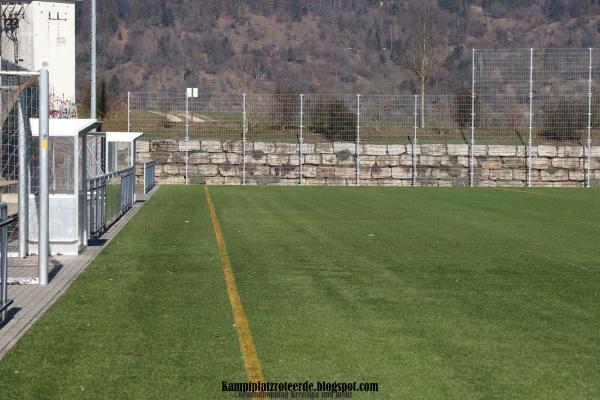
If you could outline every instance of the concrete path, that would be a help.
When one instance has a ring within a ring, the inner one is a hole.
[[[7,321],[0,325],[0,360],[11,349],[32,325],[60,298],[79,275],[139,210],[142,206],[144,201],[150,197],[156,190],[156,188],[146,195],[137,195],[138,202],[131,211],[115,224],[102,238],[103,244],[88,247],[83,253],[75,257],[60,256],[51,258],[49,264],[49,285],[45,286],[33,285],[9,285],[8,294],[14,301],[9,311]],[[37,277],[37,257],[29,257],[25,259],[9,258],[9,278]]]

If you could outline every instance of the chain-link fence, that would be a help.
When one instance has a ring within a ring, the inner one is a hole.
[[[200,94],[197,98],[187,97],[185,93],[129,93],[129,130],[144,132],[147,139],[186,141],[234,140],[242,142],[242,179],[260,177],[265,159],[277,157],[277,175],[289,178],[313,173],[313,167],[319,170],[319,175],[354,183],[362,181],[361,166],[369,167],[370,178],[382,167],[396,167],[397,175],[425,184],[437,184],[447,178],[460,185],[493,185],[497,180],[530,186],[547,162],[538,160],[537,146],[553,146],[557,157],[563,154],[581,175],[573,174],[573,184],[590,185],[595,182],[593,143],[600,143],[600,49],[511,49],[507,50],[473,50],[472,87],[461,88],[451,95],[408,96],[404,95],[266,94]],[[381,168],[381,179],[391,172],[386,168]],[[319,147],[319,157],[314,156],[313,146]],[[511,169],[510,173],[501,170],[503,166]]]
[[[37,163],[30,162],[30,155],[35,156],[37,148],[33,142],[29,122],[30,118],[37,118],[39,105],[37,78],[28,76],[12,76],[0,75],[0,155],[0,200],[7,202],[9,217],[18,215],[19,193],[19,166],[20,154],[24,156],[28,164],[20,170],[29,175],[21,184],[28,186],[29,181],[37,183]],[[18,247],[19,224],[17,218],[14,222],[9,225],[8,236],[9,250],[15,251]],[[1,59],[1,71],[26,71],[25,69],[9,61]],[[19,130],[23,130],[23,135],[19,135]]]

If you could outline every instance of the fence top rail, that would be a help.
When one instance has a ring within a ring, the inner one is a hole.
[[[135,171],[135,167],[133,165],[132,167],[128,167],[120,170],[97,176],[88,178],[88,182],[91,182],[106,179],[111,179],[117,176],[126,175],[131,173]]]

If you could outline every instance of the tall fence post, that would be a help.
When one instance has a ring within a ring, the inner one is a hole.
[[[361,114],[360,105],[360,99],[361,95],[359,93],[357,96],[357,117],[356,134],[355,147],[356,169],[356,186],[360,186],[360,121]]]
[[[6,203],[0,201],[0,221],[3,225],[0,229],[0,238],[1,242],[0,253],[0,277],[1,281],[0,288],[0,322],[5,322],[7,315],[7,310],[12,302],[8,297],[8,265],[7,258],[8,236],[8,228],[7,224],[8,214]]]
[[[242,96],[242,114],[243,118],[242,137],[242,185],[246,185],[246,151],[247,129],[247,123],[246,100],[246,96],[245,92]]]
[[[19,258],[25,258],[28,254],[28,248],[29,234],[28,230],[29,220],[29,211],[28,186],[29,178],[28,174],[29,156],[28,136],[25,124],[26,113],[24,97],[22,96],[17,103],[18,111],[18,206],[19,220],[18,225],[19,233],[18,244]]]
[[[471,107],[471,134],[469,146],[469,186],[474,188],[475,184],[475,120],[476,116],[475,103],[475,92],[476,84],[475,86],[476,72],[476,51],[474,48],[472,51],[472,84]]]
[[[304,184],[304,175],[303,166],[304,162],[303,143],[303,131],[304,127],[303,120],[304,115],[303,108],[303,99],[304,95],[300,93],[300,124],[299,129],[300,127],[299,140],[299,183],[300,185]]]
[[[411,143],[411,147],[412,171],[411,176],[412,174],[412,185],[414,188],[417,184],[417,162],[416,158],[417,138],[417,133],[419,121],[418,120],[418,110],[419,96],[415,94],[414,99],[414,116],[413,137]]]
[[[131,98],[131,92],[128,92],[127,99],[127,126],[128,132],[131,132],[131,101],[130,96]]]
[[[533,99],[534,95],[533,90],[533,73],[534,67],[533,60],[534,50],[532,47],[530,50],[530,54],[529,95],[529,119],[528,142],[528,151],[527,149],[528,156],[527,183],[527,187],[532,187],[532,152],[533,130]]]
[[[189,101],[190,95],[189,88],[186,92],[185,101],[185,137],[184,141],[185,145],[185,185],[189,184],[189,128],[190,124],[189,119]]]
[[[589,68],[588,91],[588,115],[587,138],[587,157],[586,180],[585,185],[587,188],[591,187],[591,151],[592,139],[591,135],[592,121],[592,98],[593,94],[592,91],[593,77],[592,73],[593,67],[593,49],[589,47]]]
[[[47,69],[40,70],[39,93],[39,117],[40,115],[39,127],[39,222],[38,264],[39,270],[39,281],[40,285],[48,285],[48,279],[49,238],[49,156],[48,158],[49,148],[49,73]]]

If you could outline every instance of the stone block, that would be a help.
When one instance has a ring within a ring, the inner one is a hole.
[[[275,154],[275,152],[276,148],[274,143],[268,142],[254,142],[253,145],[253,150],[262,152],[264,154]]]
[[[304,157],[304,164],[306,164],[319,165],[321,162],[321,155],[319,154],[305,154]]]
[[[576,158],[585,156],[584,155],[584,147],[580,146],[562,146],[557,148],[557,156],[560,157],[572,157]]]
[[[241,153],[242,151],[242,141],[230,140],[223,142],[223,151],[227,152],[228,153]],[[248,150],[248,148],[245,149]]]
[[[348,153],[354,154],[356,151],[356,146],[354,143],[344,142],[334,142],[333,145],[334,151],[335,153],[339,153],[345,151],[350,152]]]
[[[506,157],[502,159],[503,163],[503,165],[507,168],[519,168],[524,166],[525,164],[525,160],[524,158],[516,157]]]
[[[189,163],[192,164],[206,164],[210,162],[210,153],[202,152],[195,152],[189,154]]]
[[[513,179],[515,180],[522,181],[526,181],[527,179],[527,171],[524,169],[513,169],[512,174],[513,172]]]
[[[568,174],[569,180],[572,181],[580,181],[580,182],[584,181],[585,177],[585,176],[584,172],[578,171],[569,171]]]
[[[377,156],[382,156],[387,154],[387,146],[385,145],[365,145],[364,148],[364,153],[362,154]]]
[[[246,173],[250,176],[266,176],[270,175],[271,171],[271,167],[265,165],[249,164],[251,165],[246,165]]]
[[[415,146],[414,147],[414,151],[415,155],[420,155],[421,153],[421,145],[417,145]],[[411,145],[406,145],[406,151],[408,155],[412,155],[413,153],[413,146]]]
[[[488,155],[490,156],[513,157],[515,157],[517,152],[516,146],[493,145],[489,145],[488,148]]]
[[[494,180],[498,180],[505,181],[512,180],[513,176],[512,170],[508,169],[498,169],[496,170],[490,170],[489,175],[489,179]]]
[[[401,186],[402,182],[401,180],[391,179],[380,179],[376,181],[379,186],[390,187],[397,186]]]
[[[273,166],[278,166],[280,165],[289,163],[289,156],[283,154],[277,153],[279,154],[268,154],[267,157],[267,164]]]
[[[380,156],[375,156],[375,164],[379,166],[396,166],[400,165],[400,160],[398,156],[384,155]],[[361,166],[363,162],[363,159],[361,156]]]
[[[486,145],[477,145],[473,146],[473,153],[475,157],[485,156],[489,154],[487,154],[487,150],[488,150]]]
[[[440,165],[439,158],[440,157],[436,157],[427,155],[422,155],[418,158],[417,163],[417,165],[424,166],[433,166]]]
[[[232,164],[236,165],[241,163],[241,154],[235,153],[227,153],[227,161],[231,164]]]
[[[179,151],[185,151],[187,147],[188,152],[189,151],[200,151],[201,149],[201,144],[200,140],[189,140],[186,145],[185,140],[180,140],[178,146],[179,144]]]
[[[195,166],[192,168],[190,168],[190,173],[193,173],[202,176],[214,176],[218,175],[218,166],[216,165],[205,164],[203,165],[199,165]]]
[[[541,169],[539,170],[547,169],[551,168],[551,159],[547,158],[533,157],[531,161],[531,165],[532,169]]]
[[[584,155],[587,156],[589,152],[590,156],[591,157],[600,157],[600,146],[592,146],[591,149],[591,151],[588,151],[588,149],[586,146],[584,149]]]
[[[319,178],[311,178],[305,180],[304,183],[307,186],[324,186],[326,183],[325,179]]]
[[[469,156],[469,145],[465,144],[448,144],[447,147],[447,151],[449,156]]]
[[[150,153],[151,159],[155,161],[159,164],[164,164],[172,162],[173,156],[171,152],[160,151],[156,151],[158,152],[154,152]]]
[[[306,178],[315,178],[317,175],[317,167],[313,165],[304,165],[303,168],[303,176]]]
[[[319,178],[332,178],[336,176],[335,171],[335,167],[330,167],[318,166],[317,168],[316,166],[317,172],[316,176]]]
[[[495,182],[497,183],[497,187],[525,187],[524,182],[517,180],[507,180],[503,181],[502,180]]]
[[[223,180],[223,184],[228,185],[240,185],[242,184],[241,177],[224,177]]]
[[[323,153],[321,156],[323,166],[324,165],[336,165],[337,163],[337,157],[335,154]]]
[[[315,153],[324,154],[330,154],[334,153],[334,148],[333,144],[329,143],[319,143],[315,145]]]
[[[552,167],[557,168],[573,169],[577,169],[579,166],[579,158],[552,158],[551,163]]]
[[[271,175],[283,178],[299,178],[299,167],[289,164],[284,164],[276,166],[271,168]]]
[[[267,154],[260,150],[255,150],[249,151],[246,155],[246,164],[266,164],[267,158]]]
[[[299,152],[299,144],[291,143],[276,143],[276,154],[298,154]]]
[[[397,179],[412,179],[412,173],[410,168],[402,167],[396,167],[392,168],[392,178]]]
[[[542,170],[541,175],[542,181],[547,182],[567,181],[569,178],[568,171],[560,169],[556,170]]]
[[[537,153],[538,157],[556,157],[557,155],[557,147],[553,146],[544,145],[540,145],[538,146],[537,147]]]
[[[422,144],[421,147],[421,154],[429,156],[438,156],[447,155],[447,146],[444,144]]]
[[[402,166],[412,166],[412,156],[410,155],[404,154],[399,156],[399,164]]]
[[[389,178],[392,177],[392,171],[390,167],[385,167],[375,166],[371,168],[371,176],[375,179]]]
[[[478,160],[480,167],[486,169],[501,169],[502,167],[502,159],[499,157],[482,157],[478,159]]]
[[[211,140],[203,140],[201,143],[201,150],[207,152],[222,152],[223,148],[222,143],[221,141]]]
[[[150,146],[150,151],[155,152],[168,152],[177,151],[178,149],[178,145],[177,141],[173,140],[152,140]]]
[[[136,143],[136,153],[146,153],[150,151],[150,142],[145,140],[138,140]]]
[[[338,178],[350,179],[356,177],[356,171],[354,168],[346,167],[336,167],[335,170],[335,177]]]
[[[226,164],[221,164],[219,167],[219,174],[222,176],[226,177],[241,176],[241,168],[238,166],[234,166],[228,163],[224,163]]]
[[[222,164],[226,162],[227,162],[227,154],[225,153],[209,153],[210,155],[210,160],[212,164]]]
[[[307,143],[303,143],[301,147],[303,155],[304,154],[311,154],[315,153],[315,145],[313,144]]]
[[[372,156],[364,155],[360,157],[360,163],[361,167],[370,167],[375,166],[379,157],[375,156]],[[381,156],[384,157],[388,157],[386,156]]]
[[[212,176],[207,176],[202,178],[201,178],[204,184],[209,185],[223,185],[225,181],[225,178],[223,177],[218,176],[210,177]]]
[[[404,145],[395,144],[391,144],[387,146],[387,153],[390,155],[398,155],[405,154],[406,152],[406,146]]]

